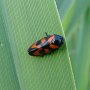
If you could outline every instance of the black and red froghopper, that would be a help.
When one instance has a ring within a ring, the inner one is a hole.
[[[45,37],[39,40],[30,46],[28,50],[29,55],[34,56],[43,56],[52,52],[60,48],[64,43],[64,38],[62,36],[54,34],[52,35],[47,35],[47,32],[46,35],[48,37]]]

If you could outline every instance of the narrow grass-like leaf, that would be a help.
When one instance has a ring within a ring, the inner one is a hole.
[[[75,0],[73,3],[72,7],[71,8],[68,12],[66,16],[63,21],[63,25],[66,35],[68,35],[71,31],[72,33],[72,29],[74,26],[78,21],[80,17],[84,14],[86,10],[89,5],[89,0]]]
[[[56,0],[56,1],[57,6],[62,22],[65,16],[66,16],[68,11],[72,5],[74,0]]]
[[[84,17],[83,24],[81,26],[81,32],[79,36],[78,52],[77,55],[76,60],[77,62],[76,63],[77,67],[76,65],[77,69],[76,67],[77,72],[75,73],[77,73],[76,75],[77,77],[76,76],[77,89],[80,90],[87,90],[88,88],[89,73],[89,68],[90,70],[89,66],[90,68],[90,44],[89,40],[90,36],[90,24],[89,26],[90,22],[90,18],[89,14],[90,16],[89,9],[87,9],[87,11]]]
[[[8,40],[8,38],[5,31],[6,27],[5,28],[4,18],[2,12],[1,5],[2,7],[1,2],[0,0],[0,90],[20,90],[20,89],[17,76],[14,63],[12,54],[10,46]]]
[[[27,50],[30,45],[39,39],[43,37],[44,37],[44,32],[46,32],[49,34],[59,34],[63,36],[64,36],[64,34],[62,28],[61,23],[54,0],[19,0],[21,1],[15,0],[3,0],[3,4],[2,2],[3,8],[3,14],[5,18],[6,30],[5,30],[7,34],[9,41],[10,46],[12,53],[16,71],[17,77],[18,75],[19,84],[21,88],[21,90],[76,90],[73,73],[72,70],[70,62],[69,57],[66,46],[65,44],[64,47],[56,52],[55,52],[50,55],[49,55],[42,57],[32,57],[28,55]]]

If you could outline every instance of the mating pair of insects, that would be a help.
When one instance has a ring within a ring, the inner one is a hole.
[[[43,38],[39,40],[30,46],[28,50],[29,55],[34,56],[43,56],[52,52],[60,48],[64,43],[64,38],[62,36],[54,34],[52,35],[48,35],[45,31],[46,37]]]

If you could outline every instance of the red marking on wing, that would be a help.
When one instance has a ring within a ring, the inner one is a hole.
[[[41,39],[41,43],[43,43],[47,40],[44,38],[43,38]]]
[[[43,48],[39,48],[38,50],[34,52],[34,55],[39,56],[41,55],[40,52],[42,49]]]
[[[37,43],[38,42],[34,43],[31,47],[32,48],[36,48],[37,44],[36,46]]]
[[[52,35],[48,40],[49,43],[51,43],[51,42],[54,37],[54,35]]]
[[[41,48],[41,45],[36,45],[37,43],[38,42],[34,43],[31,47],[32,48]]]
[[[51,51],[48,49],[44,49],[45,53],[49,53]]]
[[[34,55],[40,55],[39,50],[38,50],[34,52]]]
[[[60,48],[57,46],[52,44],[51,43],[50,48],[55,49]]]
[[[41,45],[37,45],[37,48],[41,48]]]

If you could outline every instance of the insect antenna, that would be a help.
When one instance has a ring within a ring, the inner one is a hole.
[[[46,36],[50,36],[46,33],[48,32],[45,32]]]

